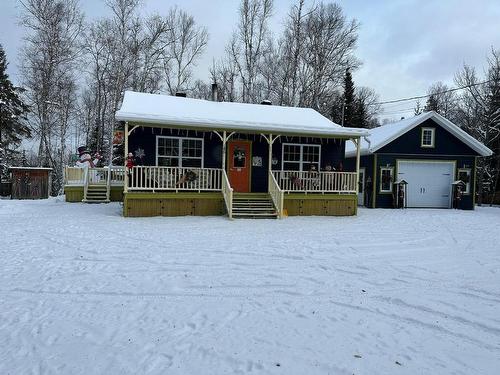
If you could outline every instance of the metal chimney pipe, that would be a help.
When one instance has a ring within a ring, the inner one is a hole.
[[[217,102],[218,100],[218,87],[216,83],[213,83],[212,86],[212,101]]]

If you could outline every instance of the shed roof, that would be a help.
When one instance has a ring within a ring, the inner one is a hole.
[[[12,170],[51,170],[54,168],[44,167],[24,167],[10,166],[9,169]]]
[[[120,121],[127,121],[135,123],[142,123],[198,129],[235,131],[280,134],[290,134],[316,136],[330,136],[357,137],[368,134],[368,130],[342,127],[334,123],[313,109],[308,108],[288,107],[268,105],[227,102],[218,102],[173,96],[126,91],[121,108],[116,114],[116,119]]]
[[[487,147],[441,115],[433,111],[429,111],[410,118],[378,127],[370,130],[370,135],[361,140],[361,155],[365,155],[374,153],[383,147],[407,132],[429,119],[433,120],[460,140],[466,144],[482,156],[490,156],[493,152]],[[356,155],[356,146],[350,142],[346,142],[345,157],[352,157]]]

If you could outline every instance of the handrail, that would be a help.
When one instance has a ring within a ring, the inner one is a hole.
[[[232,210],[233,200],[233,189],[230,184],[228,177],[225,170],[223,170],[222,177],[222,191],[228,214],[229,219],[232,219],[232,214],[233,208]]]
[[[298,192],[335,193],[356,193],[356,186],[357,172],[352,172],[300,171],[281,170],[272,172],[281,190],[285,192]]]
[[[87,198],[88,187],[89,181],[89,168],[84,168],[84,189],[83,200],[86,200]]]
[[[282,218],[284,209],[284,192],[280,188],[272,171],[268,171],[268,191],[276,208],[278,212],[279,217]]]
[[[111,180],[112,168],[108,168],[107,173],[106,191],[106,200],[109,201],[110,201],[110,196],[111,184]]]

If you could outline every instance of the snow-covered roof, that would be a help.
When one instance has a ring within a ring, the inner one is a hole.
[[[199,129],[236,131],[279,134],[294,134],[301,135],[357,137],[368,134],[368,130],[342,127],[332,122],[313,109],[305,108],[226,102],[216,102],[199,99],[126,91],[121,108],[116,114],[116,119],[120,121],[128,121],[134,123],[141,123]]]
[[[22,167],[10,166],[9,169],[12,170],[52,170],[52,168],[46,167]]]
[[[375,152],[407,132],[429,119],[434,120],[437,124],[441,126],[470,147],[482,156],[489,156],[493,152],[487,147],[441,115],[433,111],[429,111],[410,118],[378,127],[370,130],[370,135],[361,139],[361,155],[367,155]],[[356,146],[351,142],[346,142],[345,157],[352,157],[356,155]]]

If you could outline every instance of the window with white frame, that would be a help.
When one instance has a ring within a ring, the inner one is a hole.
[[[435,146],[435,128],[422,128],[421,137],[421,147],[424,147],[431,148]]]
[[[159,166],[184,167],[203,167],[203,150],[204,144],[202,138],[175,137],[157,136],[156,151],[156,164]]]
[[[312,165],[316,166],[316,170],[320,170],[320,162],[321,146],[319,145],[296,144],[284,143],[282,146],[282,170],[310,171]]]
[[[380,172],[380,189],[379,189],[381,193],[392,193],[393,185],[393,174],[394,168],[392,167],[381,167]]]
[[[462,168],[458,170],[458,180],[462,181],[465,185],[464,184],[465,188],[463,192],[465,194],[470,194],[471,190],[471,169],[467,168]]]

